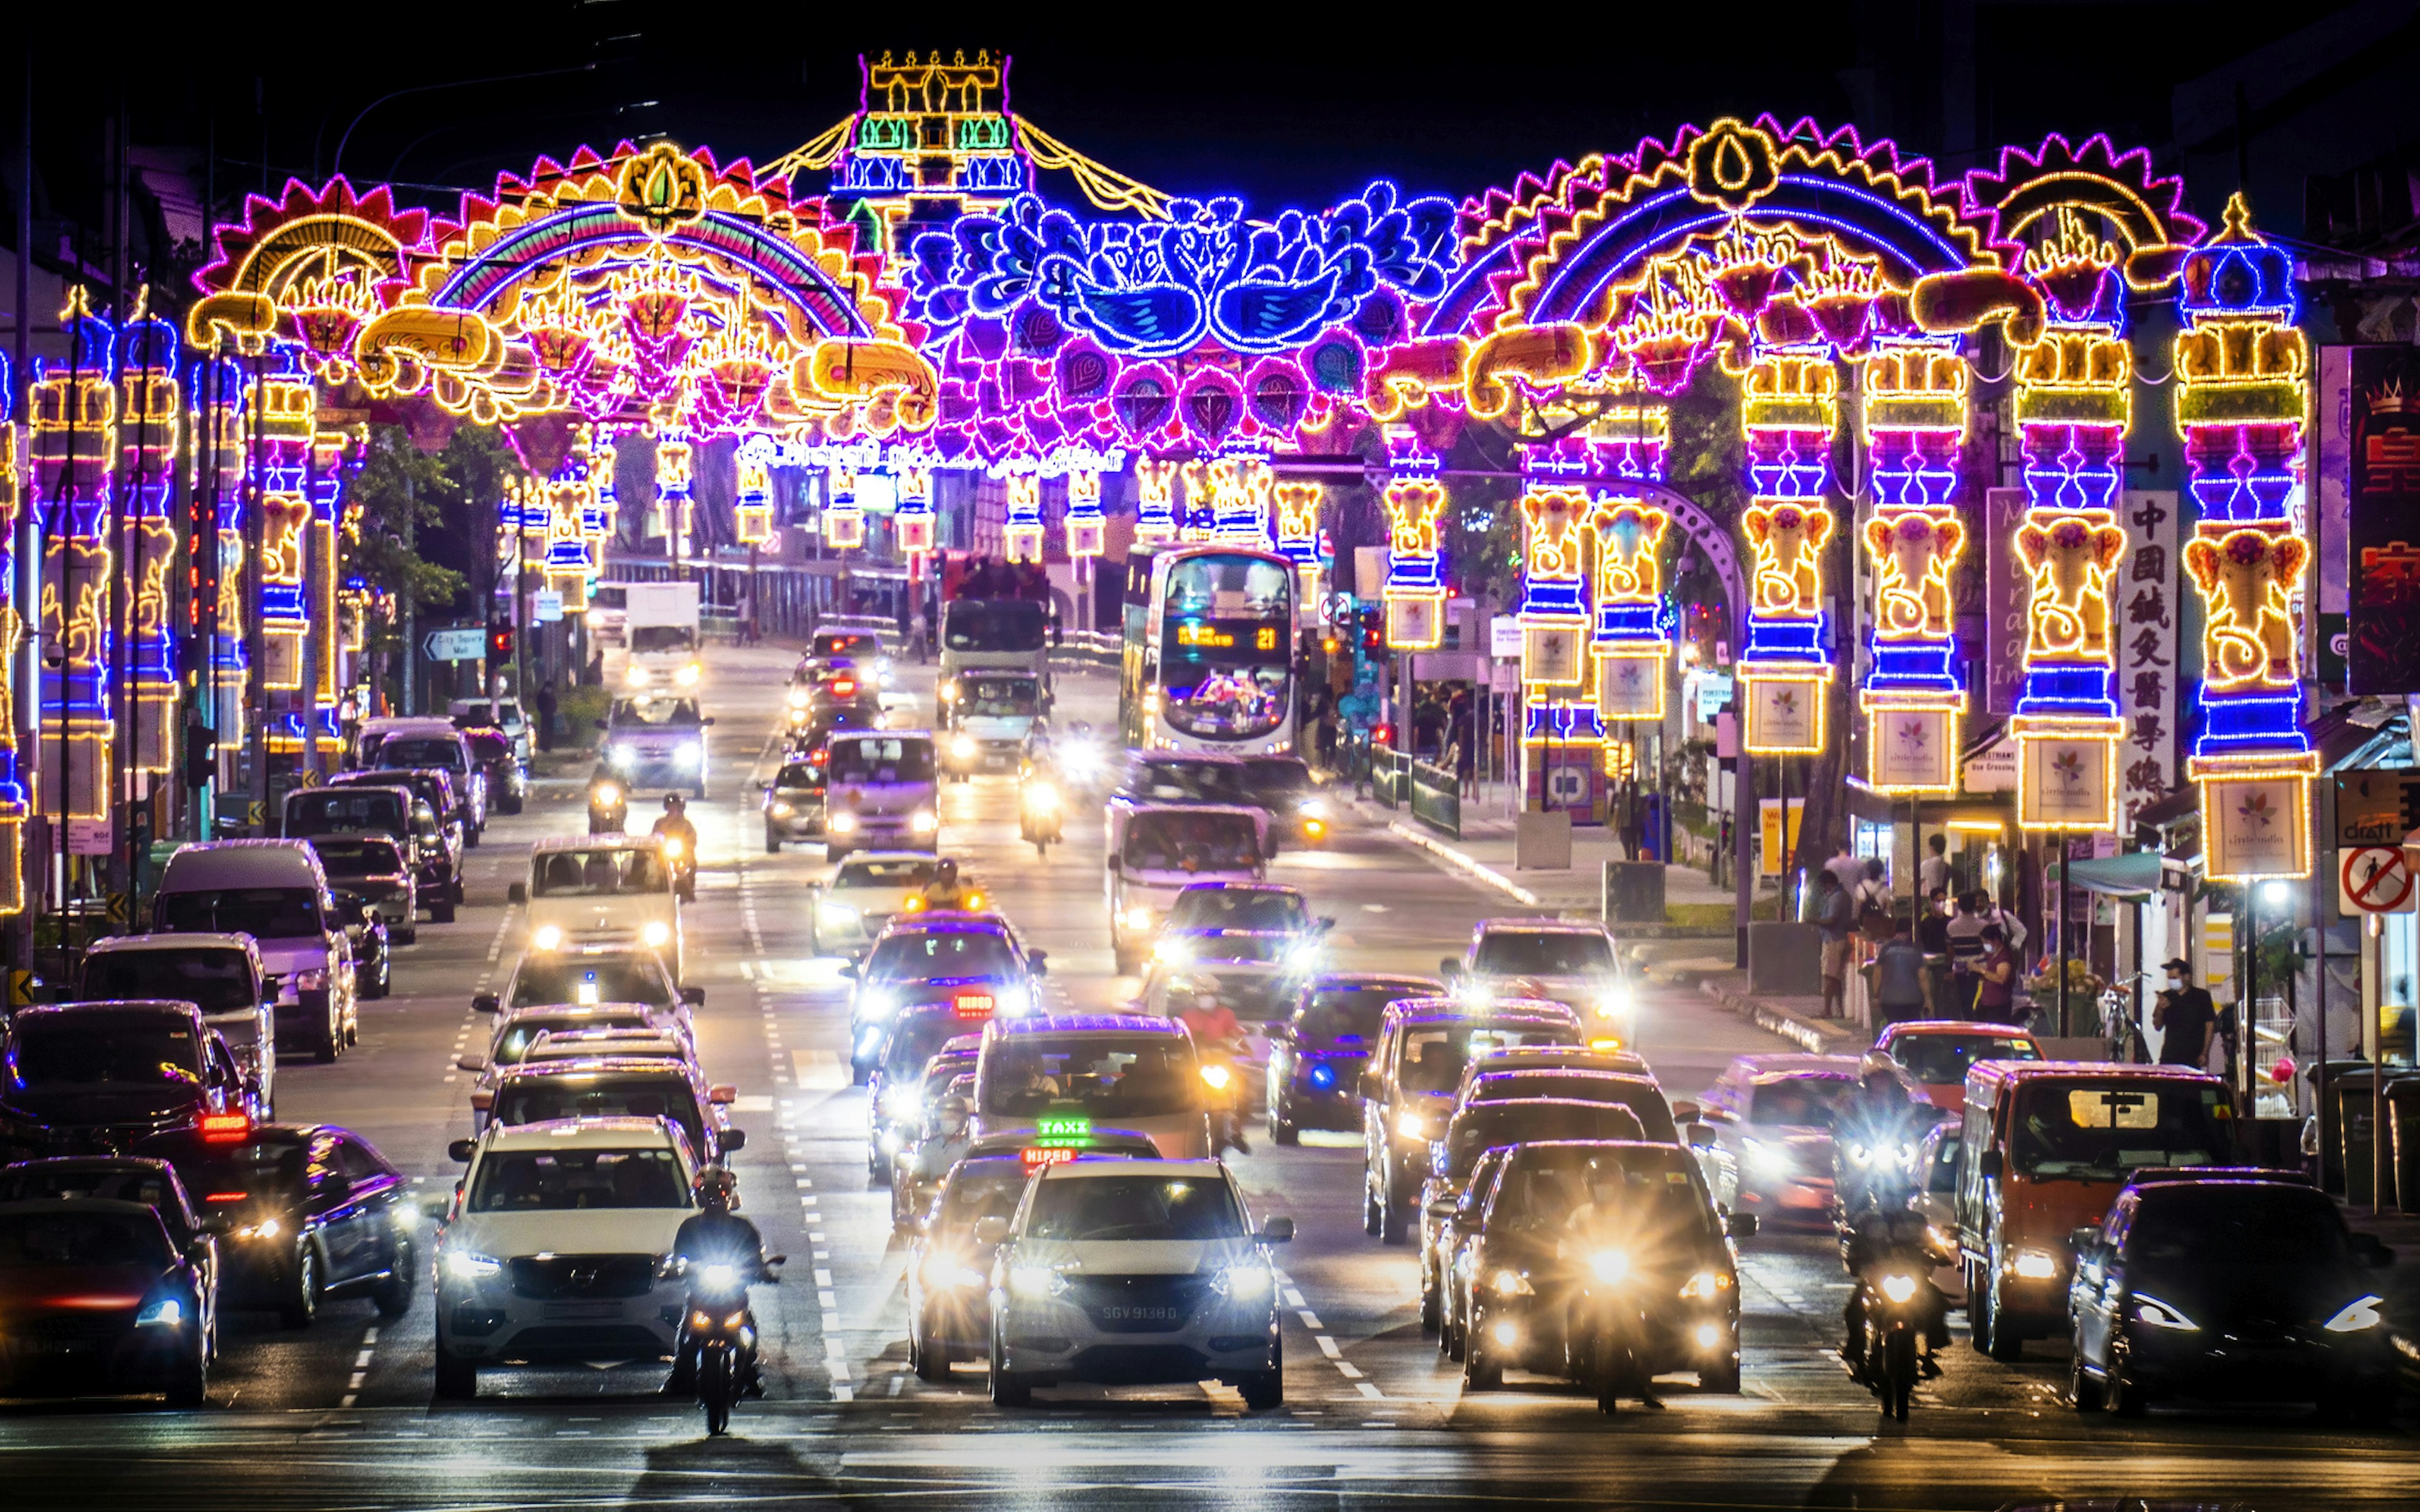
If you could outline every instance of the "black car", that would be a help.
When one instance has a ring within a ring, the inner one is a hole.
[[[411,1306],[417,1269],[411,1192],[404,1177],[360,1134],[330,1126],[269,1124],[251,1127],[229,1138],[206,1129],[161,1135],[139,1146],[138,1153],[168,1161],[221,1239],[222,1306],[273,1308],[287,1327],[307,1327],[323,1299],[368,1294],[383,1318],[401,1317]]]
[[[337,773],[327,779],[330,786],[362,785],[406,788],[427,804],[445,833],[458,862],[462,851],[477,842],[472,821],[471,803],[449,771],[440,768],[401,768],[380,767]],[[459,902],[458,887],[455,901]]]
[[[2394,1408],[2395,1366],[2384,1319],[2385,1271],[2394,1257],[2374,1237],[2350,1232],[2331,1198],[2299,1180],[2265,1174],[2194,1176],[2139,1178],[2119,1193],[2102,1224],[2075,1232],[2076,1265],[2069,1292],[2072,1336],[2071,1396],[2079,1412],[2102,1407],[2132,1416],[2162,1396],[2318,1401],[2323,1408],[2367,1423],[2382,1422]]]
[[[172,1165],[158,1158],[132,1156],[89,1156],[35,1160],[0,1167],[0,1204],[63,1199],[90,1199],[140,1203],[156,1212],[176,1249],[196,1265],[202,1322],[212,1356],[216,1354],[216,1324],[220,1259],[217,1239],[204,1222]]]
[[[0,1396],[21,1396],[39,1391],[125,1394],[163,1392],[176,1407],[202,1406],[212,1349],[204,1301],[209,1282],[202,1259],[174,1243],[156,1211],[143,1203],[81,1196],[0,1203],[0,1310],[8,1332],[0,1346]]]
[[[528,787],[528,776],[512,738],[503,728],[476,724],[458,726],[471,748],[473,758],[485,777],[491,808],[498,813],[518,814],[524,810]]]
[[[123,1153],[161,1132],[248,1125],[244,1079],[225,1041],[190,1002],[132,1000],[27,1008],[17,1012],[0,1044],[0,1147],[13,1158]]]
[[[1433,978],[1355,973],[1318,975],[1302,989],[1291,1015],[1270,1027],[1265,1104],[1270,1136],[1278,1144],[1295,1145],[1302,1128],[1358,1133],[1363,1113],[1355,1088],[1377,1039],[1388,1002],[1404,998],[1436,996],[1444,988]]]
[[[384,926],[386,941],[409,945],[416,940],[418,887],[410,855],[411,843],[388,833],[314,836],[308,842],[318,856],[331,887],[359,896],[367,911]],[[384,996],[388,974],[382,949],[372,969],[378,976],[375,990],[365,986],[363,996]],[[362,935],[356,934],[357,971],[363,968]]]

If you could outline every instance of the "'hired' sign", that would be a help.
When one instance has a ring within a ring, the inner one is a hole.
[[[2336,844],[2340,847],[2400,844],[2406,835],[2420,826],[2420,769],[2374,769],[2341,772],[2335,778]]]

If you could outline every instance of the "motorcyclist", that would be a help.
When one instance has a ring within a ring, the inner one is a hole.
[[[692,865],[696,856],[697,832],[686,814],[684,801],[677,793],[665,795],[664,812],[652,826],[651,833],[659,839],[677,838],[683,844],[682,856]]]
[[[600,764],[592,775],[588,786],[588,803],[592,832],[617,830],[623,827],[627,820],[628,794],[624,783],[605,766]]]
[[[940,1181],[971,1144],[968,1103],[963,1097],[950,1096],[939,1101],[933,1121],[914,1146],[898,1155],[893,1179],[893,1227],[903,1227],[918,1214],[921,1187]]]
[[[1870,1199],[1891,1209],[1901,1205],[1912,1187],[1914,1149],[1930,1121],[1909,1094],[1895,1067],[1885,1056],[1869,1055],[1862,1066],[1857,1088],[1835,1107],[1832,1119],[1835,1185],[1843,1220],[1854,1219]]]
[[[1629,1190],[1621,1178],[1602,1176],[1590,1184],[1585,1198],[1575,1205],[1565,1220],[1565,1248],[1590,1257],[1606,1248],[1620,1249],[1623,1236],[1636,1233],[1637,1226]],[[1643,1406],[1661,1411],[1665,1405],[1656,1392],[1651,1376],[1641,1369],[1637,1376],[1637,1388]],[[1618,1285],[1612,1278],[1605,1278],[1599,1285]]]
[[[1920,1368],[1928,1380],[1941,1374],[1935,1352],[1947,1346],[1947,1300],[1931,1279],[1931,1269],[1948,1257],[1937,1253],[1924,1217],[1911,1207],[1891,1207],[1875,1204],[1855,1216],[1848,1226],[1843,1255],[1853,1282],[1843,1314],[1845,1335],[1841,1355],[1863,1381],[1870,1364],[1865,1357],[1867,1274],[1896,1260],[1916,1278],[1926,1347]]]
[[[939,911],[962,910],[966,907],[971,889],[961,883],[957,861],[944,857],[938,862],[933,878],[923,888],[921,896],[926,909]]]
[[[1237,1062],[1245,1033],[1239,1019],[1215,992],[1201,990],[1190,994],[1175,1015],[1192,1036],[1197,1054],[1205,1065],[1225,1070],[1226,1083],[1210,1082],[1218,1108],[1214,1156],[1229,1147],[1246,1154],[1251,1152],[1234,1103],[1241,1088]]]
[[[686,1262],[690,1301],[684,1307],[672,1377],[664,1389],[666,1395],[682,1396],[695,1389],[694,1358],[688,1321],[702,1298],[724,1304],[745,1295],[745,1283],[771,1279],[760,1233],[752,1223],[738,1214],[737,1179],[725,1168],[708,1167],[699,1174],[695,1187],[699,1211],[679,1226],[670,1254]],[[752,1349],[741,1362],[745,1392],[760,1397],[764,1390],[755,1352]],[[735,1280],[727,1287],[710,1285],[703,1272],[706,1266],[731,1265]]]

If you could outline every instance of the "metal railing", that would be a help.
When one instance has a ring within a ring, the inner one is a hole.
[[[1453,771],[1433,764],[1414,760],[1408,763],[1409,805],[1414,818],[1449,838],[1461,839],[1461,798],[1459,779]]]
[[[1067,630],[1061,640],[1049,649],[1052,659],[1095,665],[1118,665],[1123,658],[1124,642],[1122,635],[1099,631]]]
[[[1373,798],[1383,808],[1393,809],[1404,806],[1410,798],[1412,759],[1405,754],[1388,748],[1373,746],[1371,751],[1369,778]]]

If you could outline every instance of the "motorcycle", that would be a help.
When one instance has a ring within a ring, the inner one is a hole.
[[[1923,1309],[1928,1289],[1925,1258],[1919,1255],[1893,1254],[1866,1268],[1857,1278],[1864,1317],[1863,1338],[1851,1340],[1852,1350],[1859,1357],[1852,1369],[1877,1396],[1884,1415],[1903,1422],[1907,1421],[1913,1390],[1921,1373],[1919,1335],[1924,1327]]]
[[[1647,1327],[1639,1288],[1633,1284],[1629,1256],[1619,1248],[1606,1247],[1587,1255],[1582,1282],[1570,1303],[1565,1334],[1566,1370],[1570,1378],[1593,1391],[1601,1414],[1615,1414],[1621,1396],[1636,1396],[1654,1406],[1646,1344]]]
[[[1209,1120],[1214,1160],[1230,1149],[1248,1154],[1251,1150],[1244,1133],[1245,1085],[1238,1064],[1237,1046],[1231,1041],[1208,1041],[1197,1045],[1202,1077],[1210,1094]]]
[[[682,835],[659,831],[663,856],[671,870],[675,895],[683,903],[694,903],[696,892],[696,858],[691,842]]]
[[[1056,784],[1045,773],[1029,772],[1019,787],[1020,837],[1034,845],[1038,858],[1047,858],[1048,845],[1063,840],[1063,800]]]
[[[708,1435],[717,1437],[727,1431],[731,1412],[751,1384],[757,1356],[758,1334],[746,1289],[751,1282],[779,1285],[777,1267],[787,1259],[782,1255],[766,1257],[761,1266],[719,1262],[696,1264],[683,1257],[666,1267],[667,1278],[685,1277],[690,1281],[682,1342],[686,1372],[693,1381],[695,1397],[704,1410]]]
[[[601,771],[593,777],[588,787],[588,832],[592,834],[622,832],[626,827],[629,795],[624,784]]]

